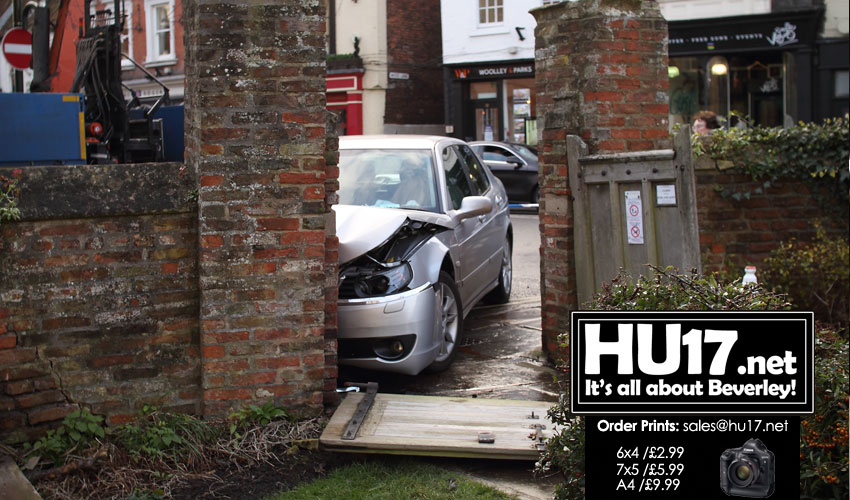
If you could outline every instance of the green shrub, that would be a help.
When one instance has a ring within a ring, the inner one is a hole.
[[[665,270],[654,268],[656,276],[634,279],[627,275],[620,275],[595,296],[586,309],[615,311],[700,310],[777,310],[790,308],[784,296],[769,291],[758,285],[741,286],[740,280],[729,282],[718,282],[714,276],[706,277],[696,274],[680,274],[669,268]],[[556,499],[574,499],[585,498],[585,430],[583,418],[571,415],[568,406],[569,397],[563,393],[557,405],[549,410],[549,416],[553,423],[562,425],[564,429],[554,434],[547,443],[547,448],[536,465],[537,472],[541,474],[560,470],[564,481],[556,487]],[[561,360],[559,373],[566,373],[566,360]],[[566,348],[567,336],[562,336],[561,340]],[[568,381],[562,381],[562,387],[568,387]]]
[[[797,179],[809,186],[812,196],[816,198],[820,205],[841,221],[846,222],[848,218],[847,206],[850,183],[850,171],[846,168],[850,157],[850,116],[826,119],[822,124],[800,122],[797,126],[786,128],[775,128],[756,126],[742,129],[736,128],[714,130],[710,140],[692,140],[694,155],[706,154],[715,160],[731,162],[739,171],[743,171],[762,184],[754,193],[759,194],[781,179]],[[751,193],[747,191],[729,192],[722,191],[720,195],[738,200],[751,197]]]
[[[5,220],[20,220],[20,210],[17,205],[20,192],[18,185],[22,174],[22,169],[14,169],[12,178],[8,178],[4,176],[0,175],[0,224]]]
[[[275,420],[282,419],[290,419],[290,416],[284,408],[276,406],[271,399],[261,406],[250,404],[241,408],[229,415],[228,420],[230,423],[229,430],[231,435],[239,437],[239,430],[249,426],[254,426],[258,424],[264,426]]]
[[[116,439],[135,460],[144,457],[170,458],[174,459],[185,458],[191,455],[198,456],[201,452],[199,443],[212,440],[214,430],[212,426],[200,420],[189,415],[164,412],[160,411],[154,406],[145,404],[139,413],[139,418],[132,422],[121,426],[115,432]]]
[[[587,309],[615,311],[623,310],[638,311],[679,310],[774,310],[789,309],[790,305],[783,295],[771,292],[760,285],[741,286],[740,279],[732,281],[718,281],[714,275],[706,277],[695,273],[687,274],[680,274],[671,268],[663,269],[652,267],[656,275],[635,280],[631,276],[622,274],[614,278],[610,284],[604,284],[602,289],[588,305]]]
[[[584,420],[579,416],[572,416],[568,407],[568,394],[564,393],[560,396],[558,404],[550,408],[547,416],[554,425],[559,426],[562,430],[556,431],[546,443],[546,448],[541,457],[535,465],[535,473],[539,475],[547,475],[556,471],[561,473],[563,481],[555,488],[555,498],[559,500],[582,499],[585,495],[585,427]]]
[[[763,284],[789,296],[797,309],[814,311],[818,319],[830,323],[847,325],[850,312],[850,245],[845,237],[838,235],[829,235],[820,224],[815,224],[817,232],[815,240],[809,243],[800,242],[795,239],[785,242],[766,259],[760,273],[760,280]]]
[[[800,488],[800,497],[804,499],[826,499],[847,498],[849,477],[848,469],[848,340],[846,332],[840,334],[830,329],[818,329],[815,347],[815,414],[801,419],[800,463],[801,467]]]
[[[105,437],[106,431],[103,425],[103,417],[94,415],[85,407],[81,410],[76,410],[65,416],[61,425],[57,429],[48,431],[47,435],[32,443],[27,443],[23,446],[28,449],[28,455],[43,457],[58,465],[64,463],[65,458],[72,452],[86,448],[96,439]]]

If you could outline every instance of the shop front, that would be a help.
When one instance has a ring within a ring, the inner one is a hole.
[[[819,9],[759,15],[669,22],[670,122],[692,124],[695,115],[703,110],[714,111],[728,127],[752,125],[772,126],[790,126],[801,120],[810,121],[819,115],[821,111],[813,109],[814,67],[816,52],[816,37],[823,11]]]
[[[339,119],[338,131],[339,135],[359,135],[363,133],[363,96],[362,83],[364,71],[358,68],[357,69],[329,70],[326,79],[327,96],[326,106],[327,110],[337,114]]]
[[[466,140],[491,140],[533,145],[537,143],[535,86],[534,77],[534,60],[500,63],[472,64],[447,66],[444,73],[446,97],[447,134]]]

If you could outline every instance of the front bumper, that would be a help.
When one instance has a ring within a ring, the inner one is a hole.
[[[363,299],[344,299],[338,301],[338,328],[340,343],[361,348],[340,349],[339,363],[356,367],[414,375],[419,373],[433,362],[439,352],[438,331],[440,320],[434,289],[432,283],[427,283],[412,290],[388,296]],[[363,357],[362,352],[369,346],[375,343],[407,336],[415,336],[415,340],[399,359],[386,359],[375,354]]]

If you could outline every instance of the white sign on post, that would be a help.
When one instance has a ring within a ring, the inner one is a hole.
[[[675,184],[670,184],[664,185],[660,184],[656,186],[656,202],[658,206],[676,206],[676,195]]]
[[[626,226],[628,241],[629,244],[644,244],[644,231],[642,215],[642,204],[640,195],[640,191],[625,191],[626,221]]]

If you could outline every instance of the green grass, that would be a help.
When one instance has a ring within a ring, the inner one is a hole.
[[[439,499],[464,500],[468,499],[485,500],[504,500],[512,497],[493,488],[467,479],[458,474],[449,472],[432,465],[397,458],[392,460],[371,460],[367,462],[349,465],[335,470],[328,477],[300,487],[294,490],[273,495],[265,500],[298,500],[335,499],[358,500]],[[453,479],[456,487],[450,489],[450,483]]]

